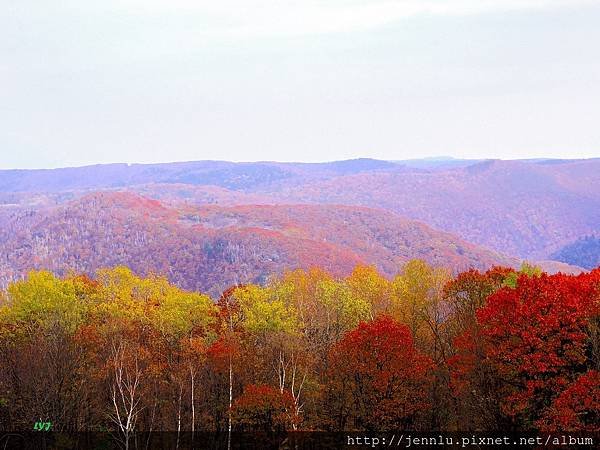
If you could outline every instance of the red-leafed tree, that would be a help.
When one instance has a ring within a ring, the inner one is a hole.
[[[600,373],[596,370],[590,370],[575,381],[563,392],[557,398],[539,423],[540,427],[549,431],[577,431],[600,432]]]
[[[513,269],[499,267],[495,267],[483,273],[473,269],[460,273],[445,286],[445,295],[448,300],[453,316],[453,325],[455,329],[455,333],[459,334],[467,330],[471,330],[475,324],[476,320],[476,311],[485,305],[488,297],[493,293],[503,287],[506,277],[515,273]]]
[[[543,425],[541,420],[553,403],[580,375],[588,370],[591,362],[588,357],[590,344],[589,333],[590,320],[596,316],[598,311],[598,297],[597,274],[571,276],[560,274],[550,276],[543,274],[539,277],[519,276],[515,288],[503,288],[490,296],[485,307],[479,310],[477,315],[486,356],[502,383],[500,389],[501,407],[504,413],[516,420],[520,427],[533,429]]]
[[[384,429],[406,429],[415,427],[418,416],[429,408],[424,394],[430,381],[428,376],[432,365],[431,360],[416,350],[408,327],[395,321],[387,316],[381,316],[370,322],[361,322],[356,329],[346,334],[344,338],[331,349],[330,356],[330,404],[332,416],[336,423],[331,424],[334,428]]]

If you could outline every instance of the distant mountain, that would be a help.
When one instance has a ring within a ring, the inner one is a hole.
[[[484,161],[482,160],[459,159],[447,156],[443,156],[439,157],[434,157],[418,159],[400,160],[394,162],[400,165],[412,168],[415,168],[431,170],[442,170],[451,168],[466,167]]]
[[[587,269],[591,269],[600,266],[600,237],[594,236],[585,236],[572,243],[567,245],[552,255],[553,259],[567,263],[580,266]]]
[[[519,258],[547,260],[567,245],[584,236],[600,233],[600,159],[578,160],[526,160],[508,161],[496,160],[474,161],[445,158],[391,162],[367,159],[320,163],[280,163],[272,162],[236,163],[217,161],[206,161],[164,164],[118,164],[66,169],[26,171],[22,170],[0,171],[0,209],[16,205],[35,209],[71,201],[94,191],[131,191],[180,207],[186,204],[231,206],[240,205],[275,205],[298,204],[359,206],[389,211],[404,217],[426,223],[431,227],[458,235],[464,240]]]
[[[367,158],[358,158],[358,159],[312,164],[310,164],[304,167],[315,167],[325,172],[333,172],[339,175],[344,175],[361,173],[373,171],[377,171],[393,169],[398,169],[398,164],[397,163]]]
[[[152,272],[164,274],[183,288],[207,291],[215,295],[228,286],[240,282],[263,282],[268,276],[293,268],[319,266],[339,275],[349,273],[356,264],[374,264],[387,275],[394,275],[404,262],[414,258],[424,259],[435,265],[446,266],[459,270],[471,267],[485,268],[496,264],[517,265],[518,261],[479,247],[447,233],[439,232],[421,223],[401,218],[390,212],[362,207],[327,205],[296,205],[223,207],[217,206],[191,206],[169,207],[157,201],[126,192],[106,192],[91,194],[65,204],[34,210],[17,210],[3,214],[0,236],[0,271],[2,284],[25,273],[28,269],[48,269],[60,274],[73,270],[92,274],[97,268],[124,264],[141,274]]]
[[[284,187],[276,190],[260,189],[259,193],[278,197],[281,201],[294,202],[346,204],[383,208],[397,213],[402,216],[422,221],[436,228],[454,233],[469,241],[524,258],[547,259],[560,248],[584,235],[600,231],[600,159],[548,163],[544,161],[539,162],[490,160],[468,166],[441,170],[405,169],[348,175],[288,188]]]
[[[279,182],[283,184],[318,179],[328,179],[336,176],[398,168],[398,164],[366,158],[326,163],[283,163],[271,162],[237,163],[221,161],[207,161],[155,164],[114,164],[47,170],[0,170],[0,192],[52,192],[94,190],[100,189],[121,188],[152,183],[216,186],[236,190],[253,190],[260,186],[269,185]]]
[[[162,164],[115,164],[48,170],[20,170],[0,171],[0,192],[56,192],[72,190],[93,190],[107,188],[117,188],[150,183],[176,183],[214,185],[234,189],[244,189],[263,183],[290,177],[292,173],[281,168],[277,164],[259,163],[239,164],[215,161],[203,161],[199,162]]]

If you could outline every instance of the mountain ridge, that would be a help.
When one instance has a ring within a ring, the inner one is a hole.
[[[62,275],[71,270],[89,274],[104,266],[127,265],[142,275],[151,272],[163,274],[183,288],[207,291],[216,296],[229,285],[241,282],[263,282],[271,275],[298,268],[322,267],[339,276],[347,274],[357,265],[374,265],[391,277],[410,259],[419,258],[438,266],[445,266],[458,270],[471,267],[484,268],[499,264],[517,266],[519,261],[467,242],[450,234],[435,230],[425,224],[400,217],[389,211],[343,205],[253,205],[226,207],[214,205],[176,207],[129,192],[96,192],[60,205],[35,211],[25,210],[13,212],[11,218],[5,221],[0,234],[0,272],[18,278],[31,269],[47,269]]]
[[[600,232],[600,159],[572,160],[446,160],[386,161],[364,158],[352,160],[324,163],[284,163],[274,162],[236,163],[224,161],[204,161],[157,164],[119,164],[36,171],[0,171],[0,210],[18,209],[22,206],[37,209],[72,201],[94,191],[131,191],[175,206],[217,204],[222,206],[307,204],[362,206],[386,210],[406,218],[422,222],[435,229],[456,235],[466,241],[523,259],[536,260],[549,260],[562,248],[579,238]]]

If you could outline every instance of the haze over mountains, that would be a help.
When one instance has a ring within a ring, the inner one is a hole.
[[[63,273],[71,269],[87,273],[105,265],[126,264],[141,273],[152,271],[163,273],[185,288],[217,291],[234,282],[257,281],[286,269],[318,265],[340,274],[348,273],[357,264],[372,264],[391,277],[405,261],[416,257],[460,271],[470,267],[484,268],[494,264],[519,265],[521,260],[541,261],[557,258],[574,264],[572,253],[560,251],[581,238],[600,232],[600,159],[581,160],[481,161],[438,159],[393,162],[363,159],[325,163],[235,163],[215,161],[143,165],[120,164],[51,170],[0,170],[0,269],[4,275],[3,284],[31,268],[46,268]],[[543,264],[547,270],[578,270],[554,261]]]

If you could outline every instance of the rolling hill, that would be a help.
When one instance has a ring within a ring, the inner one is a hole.
[[[386,209],[406,217],[424,222],[435,228],[451,232],[469,241],[522,258],[547,259],[558,249],[582,236],[600,230],[600,159],[575,161],[487,161],[468,166],[438,170],[390,170],[347,175],[294,187],[287,187],[274,191],[265,190],[261,193],[275,195],[283,201],[361,205]]]
[[[600,266],[600,237],[594,236],[585,236],[572,243],[569,244],[562,248],[554,254],[552,256],[555,260],[579,266],[587,269],[591,269]]]
[[[161,201],[163,207],[179,211],[194,209],[205,215],[203,229],[177,220],[152,222],[152,228],[176,227],[168,233],[182,233],[182,239],[196,239],[216,233],[243,233],[242,242],[252,229],[269,231],[261,235],[266,243],[288,239],[292,247],[301,236],[321,248],[326,244],[343,253],[335,258],[371,262],[389,274],[403,255],[425,254],[432,261],[447,261],[456,266],[489,260],[481,246],[520,259],[548,261],[545,265],[556,270],[572,270],[552,260],[561,257],[563,262],[576,261],[559,256],[562,249],[581,238],[600,232],[600,159],[578,160],[475,160],[436,159],[391,162],[367,159],[321,163],[278,163],[272,162],[238,163],[213,161],[161,164],[118,164],[50,170],[20,170],[0,171],[0,225],[15,211],[27,212],[37,219],[59,215],[57,207],[74,208],[77,202],[96,192],[114,193],[124,191]],[[396,227],[399,234],[406,233],[406,224],[415,221],[446,233],[445,241],[432,237],[431,252],[425,252],[426,231],[420,236],[413,235],[408,244],[390,237],[389,228]],[[237,214],[235,227],[214,227],[215,217]],[[454,254],[467,249],[467,242],[483,251],[475,257]],[[288,264],[303,264],[309,257],[290,251]],[[368,225],[354,222],[359,215],[357,211],[370,211],[362,216],[377,217]],[[135,212],[115,211],[115,215],[124,214],[117,222],[135,221]],[[210,213],[209,205],[238,208]],[[279,217],[278,225],[270,228],[271,215]],[[349,221],[344,206],[349,207],[355,216]],[[21,229],[22,246],[31,245]],[[323,232],[323,228],[346,230],[340,233]],[[43,232],[41,221],[30,224]],[[312,205],[312,209],[303,211],[299,205]],[[287,214],[297,228],[285,222]],[[458,250],[450,251],[449,239]],[[421,246],[410,248],[416,241]]]
[[[18,278],[30,269],[47,269],[63,275],[70,270],[91,274],[100,267],[124,264],[141,274],[152,272],[163,274],[183,288],[207,291],[214,295],[232,284],[251,281],[262,282],[270,275],[298,267],[320,266],[338,275],[348,274],[357,264],[373,264],[389,276],[394,275],[405,262],[413,258],[421,258],[435,265],[452,267],[457,270],[473,267],[484,268],[494,264],[517,265],[518,261],[472,244],[447,233],[437,231],[422,223],[405,219],[387,211],[363,207],[333,205],[193,206],[172,207],[155,200],[127,192],[99,192],[63,204],[34,210],[17,209],[3,215],[0,237],[0,271],[3,285],[11,279]]]

